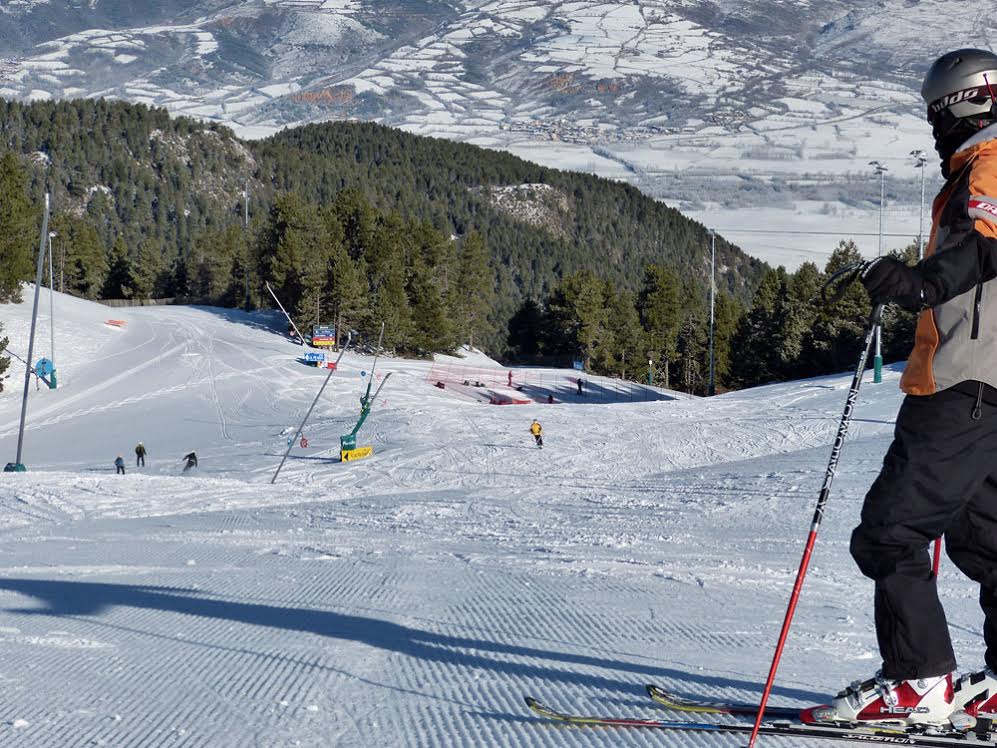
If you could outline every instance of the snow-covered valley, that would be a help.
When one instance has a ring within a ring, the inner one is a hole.
[[[167,108],[171,113],[225,123],[245,137],[259,137],[303,123],[345,119],[371,120],[421,134],[502,149],[546,165],[628,181],[724,234],[751,254],[792,269],[808,259],[822,266],[840,238],[853,238],[870,257],[878,251],[879,185],[869,161],[886,164],[885,250],[905,246],[919,234],[920,174],[910,153],[919,148],[928,154],[928,195],[941,183],[918,89],[931,60],[956,46],[990,46],[989,17],[975,4],[957,0],[821,0],[746,0],[739,2],[664,0],[173,0],[166,4],[60,3],[25,0],[0,5],[0,96],[27,101],[102,96]]]
[[[572,372],[546,372],[562,403],[494,407],[432,385],[431,363],[382,358],[376,371],[391,374],[362,439],[376,448],[369,460],[339,463],[339,436],[353,427],[371,358],[347,353],[306,428],[308,448],[295,447],[275,485],[269,479],[326,373],[297,362],[302,349],[286,340],[275,317],[208,308],[162,307],[115,309],[57,294],[55,352],[60,386],[53,391],[31,385],[23,460],[29,471],[0,478],[0,746],[727,746],[731,736],[558,727],[530,715],[521,698],[530,693],[558,706],[639,716],[678,717],[647,702],[642,685],[652,681],[688,695],[753,701],[763,685],[851,374],[773,385],[703,400],[653,391],[654,402],[623,402],[619,383],[591,376],[586,397],[571,397]],[[848,558],[847,539],[888,442],[900,397],[897,370],[887,370],[883,385],[865,383],[772,701],[805,706],[874,671],[879,662],[872,622],[871,587]],[[979,667],[983,648],[975,588],[943,561],[941,588],[962,668]],[[24,368],[14,361],[0,397],[0,461],[14,460]],[[31,305],[0,305],[11,352],[25,356]],[[41,314],[35,358],[49,353],[49,315]],[[534,448],[527,427],[534,416],[545,426],[545,449]],[[149,450],[147,467],[135,469],[132,449],[140,439]],[[194,449],[200,467],[183,476],[180,457]],[[114,475],[115,455],[125,456],[127,475]]]

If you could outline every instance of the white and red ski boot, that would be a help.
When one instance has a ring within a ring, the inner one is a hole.
[[[950,715],[958,708],[954,700],[954,691],[951,675],[898,681],[885,679],[878,672],[875,677],[866,681],[856,681],[837,695],[830,704],[808,708],[801,712],[801,719],[809,724],[832,723],[891,723],[909,725],[950,725]]]
[[[978,672],[961,676],[956,682],[954,688],[954,698],[955,708],[961,710],[972,717],[991,716],[997,716],[997,674],[988,667]]]

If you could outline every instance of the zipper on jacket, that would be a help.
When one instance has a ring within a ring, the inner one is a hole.
[[[979,384],[979,389],[974,408],[972,412],[972,420],[979,420],[982,416],[982,403],[984,391],[984,384],[981,380]]]
[[[976,340],[979,336],[980,317],[981,313],[983,284],[979,283],[976,288],[974,304],[974,308],[971,333],[971,339]]]

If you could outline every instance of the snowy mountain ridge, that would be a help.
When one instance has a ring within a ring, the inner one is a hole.
[[[890,166],[885,232],[887,247],[903,245],[918,233],[919,175],[908,152],[932,149],[918,93],[919,79],[933,58],[953,45],[988,46],[988,23],[975,6],[954,0],[859,2],[750,0],[736,4],[679,0],[540,2],[536,0],[175,0],[158,4],[6,3],[0,21],[0,95],[26,100],[86,96],[111,96],[168,108],[171,112],[228,123],[242,135],[259,136],[296,124],[342,118],[370,119],[415,132],[505,149],[538,162],[626,180],[729,233],[732,240],[774,262],[825,257],[841,235],[854,235],[866,252],[875,252],[878,220],[878,186],[866,162],[877,159]],[[755,236],[750,229],[825,231],[831,236]],[[945,38],[929,32],[945,17]],[[932,167],[929,188],[939,182]]]

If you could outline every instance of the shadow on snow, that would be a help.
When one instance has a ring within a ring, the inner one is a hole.
[[[519,678],[533,678],[594,688],[620,690],[620,675],[601,675],[573,670],[579,665],[628,672],[650,679],[666,679],[759,691],[762,685],[758,682],[717,676],[702,675],[669,668],[610,659],[577,653],[552,651],[484,639],[436,633],[379,619],[308,608],[285,607],[204,597],[189,589],[87,582],[0,578],[0,588],[36,598],[43,608],[7,609],[7,613],[64,617],[100,617],[119,607],[154,610],[298,632],[356,642],[432,662],[464,667],[474,667]],[[773,692],[788,698],[806,701],[818,701],[822,694],[790,687],[776,687]],[[516,662],[509,658],[531,658],[545,663]],[[572,669],[557,668],[554,663],[563,663]],[[641,689],[643,680],[633,685]]]

